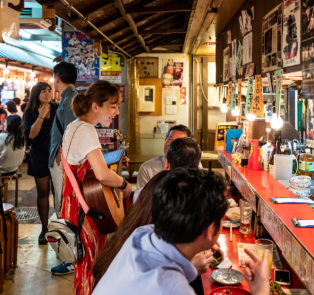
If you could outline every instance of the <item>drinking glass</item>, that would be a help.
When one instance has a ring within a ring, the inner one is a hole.
[[[273,241],[266,239],[259,239],[255,241],[256,250],[256,254],[261,260],[263,256],[265,250],[269,250],[268,260],[269,268],[269,278],[271,279],[272,264],[273,256]]]
[[[243,234],[248,234],[252,232],[251,224],[252,212],[252,208],[250,204],[247,200],[243,199],[241,199],[240,202],[240,228],[239,232]]]

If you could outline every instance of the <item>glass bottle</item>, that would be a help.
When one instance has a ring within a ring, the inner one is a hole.
[[[280,140],[279,134],[277,131],[275,134],[275,143],[270,160],[269,166],[270,168],[270,175],[274,176],[273,175],[274,169],[274,155],[279,154],[281,154],[280,143],[279,138]]]
[[[299,175],[303,175],[310,176],[313,181],[314,179],[314,156],[310,154],[304,154],[299,157]]]

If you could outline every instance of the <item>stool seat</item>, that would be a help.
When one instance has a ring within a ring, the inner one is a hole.
[[[11,175],[8,175],[2,176],[2,178],[4,186],[4,202],[2,203],[7,203],[8,193],[8,180],[12,178],[13,179],[15,180],[15,207],[19,206],[18,205],[18,175],[19,174],[15,173]]]

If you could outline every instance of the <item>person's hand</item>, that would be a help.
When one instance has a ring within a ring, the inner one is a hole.
[[[211,250],[213,251],[211,252],[217,252],[217,251],[221,253],[223,260],[224,258],[224,252],[221,250],[220,245],[220,244],[217,240],[217,243],[213,246]]]
[[[129,163],[130,159],[128,157],[124,156],[123,157],[123,161],[122,159],[123,163],[123,168],[126,169],[129,165]]]
[[[125,189],[123,191],[122,189],[123,197],[125,198],[129,197],[131,195],[132,191],[132,185],[129,183],[127,183],[127,185]]]
[[[41,106],[40,106],[38,110],[39,114],[40,119],[41,118],[45,118],[48,113],[49,113],[50,109],[50,104],[47,102],[46,102]]]
[[[197,270],[199,275],[206,273],[212,261],[214,261],[213,252],[210,250],[206,250],[196,254],[192,259],[191,262]]]
[[[253,295],[270,295],[269,278],[269,264],[268,262],[269,250],[265,250],[262,260],[256,255],[248,249],[244,249],[245,253],[253,260],[246,260],[241,264],[245,266],[244,270],[245,274],[244,276],[249,285],[250,289]]]

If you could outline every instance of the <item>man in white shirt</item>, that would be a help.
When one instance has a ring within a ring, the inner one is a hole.
[[[207,171],[195,168],[188,169],[176,168],[168,173],[157,186],[154,192],[152,202],[152,225],[141,226],[133,232],[114,259],[94,290],[93,295],[114,295],[118,294],[155,295],[165,294],[170,295],[196,295],[190,284],[197,276],[197,271],[190,260],[198,253],[211,248],[217,241],[222,227],[221,222],[228,207],[228,202],[224,194],[226,184],[222,175],[218,175],[211,171]],[[269,273],[267,251],[262,262],[252,253],[248,253],[253,259],[252,263],[245,262],[246,267],[245,273],[253,295],[269,295],[269,285],[268,281]]]
[[[200,163],[201,157],[201,150],[198,143],[192,138],[186,137],[178,138],[173,141],[168,148],[165,155],[165,162],[163,170],[172,170],[179,167],[186,168],[192,168],[190,167],[198,168]],[[135,202],[143,188],[140,188],[135,191],[133,198],[133,202]]]
[[[14,98],[12,99],[15,104],[16,104],[17,112],[16,114],[22,118],[23,120],[23,112],[21,110],[21,105],[20,107],[21,101],[21,99],[16,97],[17,98]]]
[[[158,156],[152,159],[147,161],[141,165],[138,175],[137,180],[137,189],[144,187],[148,181],[158,173],[164,169],[165,165],[165,155],[161,156]],[[191,131],[186,126],[182,125],[177,125],[170,128],[166,135],[164,149],[165,154],[169,146],[175,139],[187,137],[192,138],[193,136]]]

